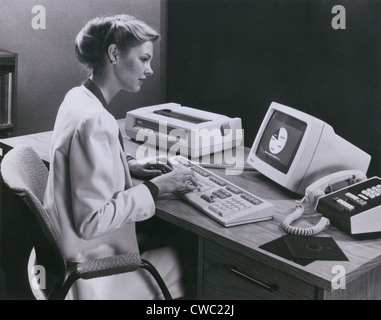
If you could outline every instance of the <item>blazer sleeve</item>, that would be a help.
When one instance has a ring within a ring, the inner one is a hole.
[[[126,181],[126,173],[121,156],[118,135],[118,127],[114,118],[103,112],[98,112],[85,119],[78,127],[73,137],[70,149],[70,174],[73,220],[80,237],[87,239],[92,239],[117,229],[125,224],[147,219],[155,214],[155,203],[149,190],[143,183],[125,190]]]

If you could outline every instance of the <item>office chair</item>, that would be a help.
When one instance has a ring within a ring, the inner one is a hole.
[[[172,300],[171,294],[159,273],[150,262],[140,257],[139,253],[131,253],[78,263],[67,261],[61,243],[60,237],[42,204],[48,176],[48,169],[35,151],[29,146],[16,146],[3,157],[0,169],[4,183],[19,197],[23,210],[23,215],[29,227],[38,265],[44,266],[46,273],[46,289],[42,290],[45,299],[54,300],[61,300],[65,298],[73,283],[79,279],[89,279],[136,271],[139,267],[148,270],[159,286],[165,299]]]

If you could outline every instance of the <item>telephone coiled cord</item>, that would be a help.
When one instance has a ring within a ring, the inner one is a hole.
[[[293,235],[302,236],[309,236],[317,234],[321,232],[326,226],[330,224],[330,220],[324,217],[322,217],[318,223],[314,227],[310,227],[304,228],[292,226],[291,224],[295,221],[301,217],[304,212],[304,207],[302,204],[305,198],[304,197],[301,201],[297,201],[297,203],[295,211],[286,217],[282,224],[282,227],[285,232]]]

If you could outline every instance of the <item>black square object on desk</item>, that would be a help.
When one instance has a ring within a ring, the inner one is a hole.
[[[332,237],[325,237],[303,236],[287,235],[283,237],[285,243],[294,258],[311,259],[320,260],[343,261],[348,261],[348,259],[336,242]]]
[[[314,261],[316,261],[313,259],[295,258],[291,253],[288,248],[283,238],[284,237],[281,237],[274,240],[260,246],[258,247],[264,250],[294,262],[303,266],[305,266]]]
[[[348,261],[348,259],[336,243],[332,237],[320,237],[302,236],[286,235],[260,246],[260,248],[301,265],[305,266],[316,260]]]

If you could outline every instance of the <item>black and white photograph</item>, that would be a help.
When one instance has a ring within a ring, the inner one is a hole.
[[[227,316],[238,318],[253,300],[381,300],[381,23],[381,0],[0,0],[0,300],[111,300],[144,301],[130,306],[142,316],[197,317]]]

